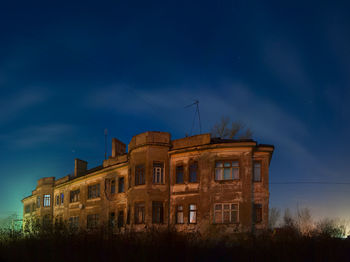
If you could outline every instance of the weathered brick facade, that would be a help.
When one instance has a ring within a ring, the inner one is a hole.
[[[173,228],[178,231],[197,231],[204,232],[212,229],[230,232],[250,231],[267,227],[269,198],[268,178],[269,166],[274,147],[270,145],[259,145],[254,140],[231,140],[211,138],[210,134],[206,134],[172,140],[168,132],[146,132],[133,137],[129,144],[127,154],[125,144],[116,139],[112,139],[112,156],[105,160],[101,166],[88,170],[86,161],[75,159],[74,174],[56,180],[52,177],[41,178],[31,196],[23,198],[24,212],[23,219],[25,224],[29,217],[48,222],[64,221],[83,229],[101,226],[111,226],[117,231],[131,230],[140,231],[151,228]]]

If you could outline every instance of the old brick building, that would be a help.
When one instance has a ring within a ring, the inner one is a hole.
[[[203,231],[213,228],[223,229],[232,232],[266,228],[268,221],[269,192],[268,181],[269,166],[274,147],[270,145],[263,145],[251,140],[232,140],[213,138],[208,134],[198,135],[175,140],[171,140],[170,134],[165,132],[146,132],[133,137],[126,152],[126,145],[116,139],[112,139],[112,155],[99,166],[88,170],[86,161],[75,159],[74,174],[58,179],[51,177],[41,178],[31,196],[22,199],[24,207],[23,219],[25,224],[31,218],[47,223],[54,223],[58,221],[66,221],[73,227],[92,229],[102,226],[109,226],[119,230],[132,230],[139,231],[154,227],[166,228],[171,227],[179,231]]]

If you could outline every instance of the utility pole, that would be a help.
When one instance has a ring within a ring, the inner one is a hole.
[[[191,129],[190,136],[192,135],[192,131],[194,126],[196,116],[197,114],[199,122],[200,134],[202,133],[202,129],[200,116],[199,105],[199,100],[195,100],[194,103],[191,104],[187,106],[184,107],[187,108],[195,105],[196,106],[196,110],[195,112],[193,121]]]

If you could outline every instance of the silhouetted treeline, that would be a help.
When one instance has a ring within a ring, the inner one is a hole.
[[[336,229],[322,231],[321,229],[315,230],[313,234],[304,235],[292,222],[277,229],[253,234],[216,234],[214,229],[211,229],[210,234],[202,235],[197,233],[185,234],[177,233],[171,230],[160,232],[151,229],[144,233],[127,232],[117,233],[107,226],[88,232],[75,230],[64,224],[39,226],[29,229],[25,232],[19,231],[5,230],[1,231],[0,246],[0,261],[121,261],[350,261],[350,240],[333,236]]]

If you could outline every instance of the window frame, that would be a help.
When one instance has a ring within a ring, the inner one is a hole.
[[[76,190],[71,190],[70,193],[70,203],[75,203],[80,201],[80,189],[74,189]]]
[[[198,161],[191,161],[189,162],[188,171],[188,182],[191,183],[198,183],[199,181],[198,177],[199,174]],[[195,181],[192,181],[192,175],[191,177],[192,171],[191,173],[192,169],[193,166],[197,167],[195,169],[196,173],[195,171]]]
[[[125,193],[125,177],[123,176],[119,177],[118,178],[118,193]],[[120,182],[123,181],[122,183]]]
[[[253,217],[254,221],[253,219],[254,224],[261,224],[263,221],[263,204],[259,203],[254,203],[253,208]],[[256,211],[259,210],[259,213]],[[257,219],[258,217],[259,214],[259,219]]]
[[[181,205],[176,205],[176,209],[175,220],[176,224],[184,224],[184,209],[183,207],[185,206]],[[180,221],[179,220],[179,216],[181,213],[181,218],[182,222]]]
[[[113,177],[113,179],[111,179],[110,192],[111,194],[115,194],[116,192],[116,181]]]
[[[231,202],[227,203],[214,203],[213,218],[213,224],[236,224],[240,223],[239,216],[239,206],[240,206],[238,202]],[[229,222],[225,222],[225,212],[229,212],[229,217],[230,221]],[[218,213],[221,213],[221,222],[217,222],[216,219],[217,218],[216,215]],[[232,216],[233,218],[232,213],[235,212],[236,212],[236,221],[233,221]],[[216,209],[216,206],[221,206],[220,212]],[[229,209],[225,209],[225,205],[229,205]],[[234,210],[232,207],[234,204],[236,207]]]
[[[262,161],[260,160],[254,160],[253,163],[253,182],[262,182]],[[256,179],[255,172],[255,165],[258,164],[259,164],[260,168],[259,166],[260,169],[259,180]]]
[[[137,186],[146,184],[145,183],[145,175],[146,171],[145,164],[142,164],[135,166],[135,181],[134,185]]]
[[[136,202],[138,203],[134,203],[134,224],[145,224],[145,219],[146,213],[145,215],[146,209],[146,207],[145,202]],[[139,220],[140,216],[139,217],[140,212],[142,214],[141,219],[142,217],[141,221]]]
[[[51,194],[44,194],[43,197],[43,207],[51,207]]]
[[[60,205],[64,205],[64,194],[62,191],[60,194]]]
[[[233,181],[239,181],[240,179],[240,174],[241,164],[239,159],[219,159],[215,161],[214,171],[214,180],[218,182]],[[230,177],[229,179],[225,179],[225,169],[228,169],[226,168],[230,168]],[[222,178],[223,179],[218,179],[217,170],[222,170],[221,174]],[[236,179],[234,173],[234,169],[238,170],[237,171],[238,176]],[[235,166],[231,163],[235,162],[239,165]],[[225,166],[225,163],[230,163],[230,166]],[[218,166],[219,163],[222,163],[222,166]]]
[[[96,183],[94,184],[88,185],[88,198],[87,198],[88,200],[100,198],[101,194],[100,189],[100,183]]]
[[[89,230],[93,230],[97,228],[98,228],[99,224],[99,214],[97,213],[93,214],[88,214],[87,217],[86,221],[87,223],[87,227],[85,227]]]
[[[164,167],[164,162],[160,161],[153,161],[152,172],[153,170],[153,184],[165,184]],[[157,170],[158,170],[160,169],[161,174],[156,174],[158,173]]]
[[[198,209],[197,204],[189,204],[188,209],[188,224],[197,224],[198,216]],[[195,221],[193,222],[191,222],[191,214],[194,213],[195,217]],[[191,205],[192,206],[196,207],[193,209],[191,209]]]
[[[185,174],[184,170],[185,170],[184,166],[181,162],[181,164],[177,164],[175,168],[175,184],[184,184],[185,179],[184,178]],[[179,176],[179,174],[182,174],[182,181],[180,181]]]
[[[152,201],[152,224],[163,224],[164,222],[164,203],[161,201]]]

